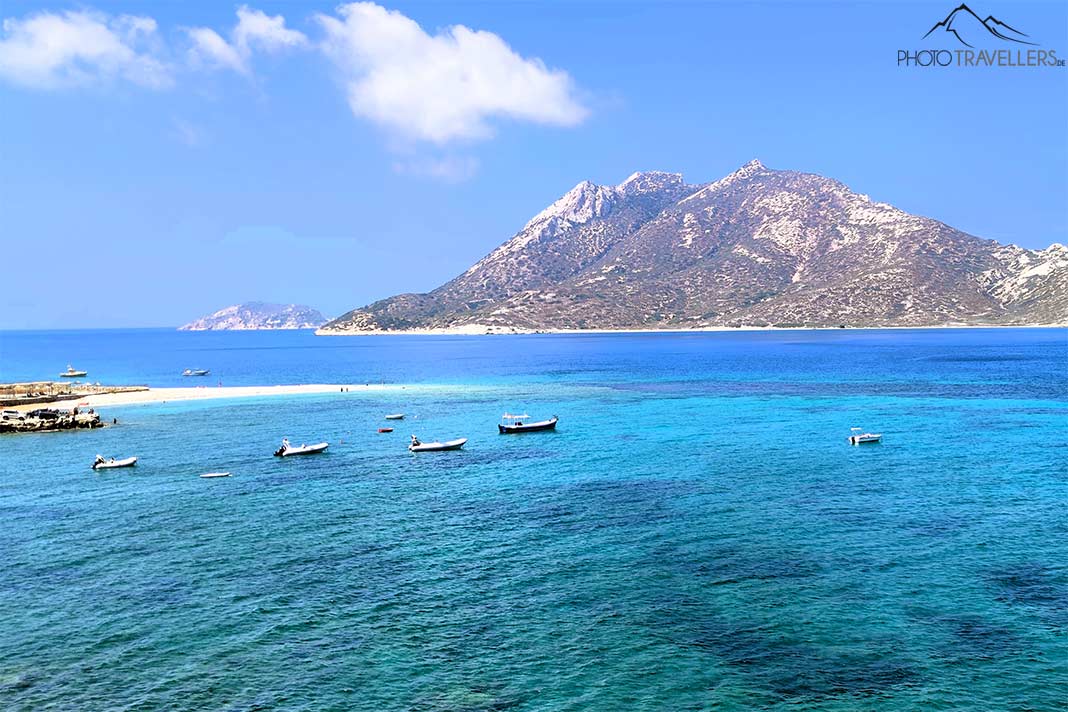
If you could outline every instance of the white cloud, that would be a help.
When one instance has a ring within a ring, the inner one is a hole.
[[[194,28],[187,31],[193,43],[190,53],[195,63],[203,63],[231,69],[243,74],[248,73],[247,58],[243,56],[214,30],[207,28]]]
[[[589,114],[578,100],[572,79],[565,71],[548,69],[540,59],[520,57],[498,35],[457,25],[430,36],[417,23],[401,13],[388,10],[372,2],[356,2],[338,7],[339,17],[316,15],[326,34],[322,47],[342,73],[352,113],[391,129],[403,137],[443,144],[459,139],[480,139],[493,135],[490,118],[503,118],[570,127],[579,123]]]
[[[242,5],[237,11],[239,21],[234,30],[233,35],[236,46],[244,52],[248,52],[254,45],[260,49],[271,52],[289,48],[301,47],[307,43],[307,38],[301,32],[286,28],[284,18],[280,15],[270,17],[258,10],[252,10]]]
[[[173,83],[169,69],[154,53],[157,25],[152,18],[125,15],[113,17],[96,11],[41,12],[21,19],[4,18],[0,40],[0,77],[31,88],[49,89],[73,86],[86,86],[120,79],[151,88],[164,88]]]
[[[272,17],[243,5],[237,9],[238,22],[231,33],[229,42],[212,29],[201,27],[186,30],[193,44],[189,54],[195,63],[211,65],[232,70],[246,75],[251,72],[250,62],[253,49],[270,52],[305,46],[308,42],[306,36],[298,31],[286,28],[284,16],[278,15]]]

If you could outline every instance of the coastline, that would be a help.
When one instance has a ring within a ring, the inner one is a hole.
[[[315,330],[315,336],[471,336],[494,335],[533,335],[537,334],[558,335],[633,334],[717,333],[724,332],[780,332],[911,330],[963,329],[1068,329],[1067,322],[1055,324],[972,324],[958,323],[937,325],[840,327],[834,326],[817,327],[813,326],[797,327],[751,326],[732,327],[728,326],[713,326],[682,328],[575,329],[530,329],[507,327],[496,327],[475,324],[456,327],[402,330],[327,330],[320,328]]]
[[[28,411],[40,408],[74,408],[157,404],[171,401],[188,401],[218,399],[253,398],[277,396],[336,393],[342,390],[363,392],[397,390],[404,388],[401,384],[306,384],[305,385],[192,387],[153,387],[143,390],[131,392],[87,395],[81,398],[12,406],[13,409]]]

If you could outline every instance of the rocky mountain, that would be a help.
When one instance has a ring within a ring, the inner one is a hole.
[[[615,187],[582,182],[530,221],[521,231],[457,278],[427,294],[402,294],[352,311],[325,325],[320,334],[423,329],[479,330],[677,328],[724,326],[906,326],[957,324],[1068,323],[1068,249],[1058,244],[1040,252],[980,239],[928,218],[915,216],[852,191],[841,183],[818,175],[769,169],[754,160],[723,179],[704,185],[687,185],[677,173],[637,173]]]
[[[219,330],[303,329],[320,327],[327,321],[320,312],[307,306],[291,304],[287,305],[258,302],[250,302],[227,307],[179,328],[188,331]]]

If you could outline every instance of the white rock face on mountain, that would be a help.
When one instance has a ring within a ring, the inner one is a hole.
[[[401,295],[350,312],[325,326],[322,332],[456,328],[478,325],[499,329],[636,328],[677,328],[732,325],[829,326],[907,326],[953,324],[1065,323],[1068,319],[1068,249],[1058,245],[1038,252],[974,237],[931,219],[910,214],[852,191],[837,181],[816,175],[769,169],[754,160],[724,178],[705,185],[686,185],[679,173],[636,173],[615,187],[582,182],[528,222],[522,230],[458,278],[425,295]]]
[[[1034,314],[1041,323],[1068,323],[1068,246],[1055,244],[1044,250],[1033,251],[1009,245],[994,252],[1002,264],[980,275],[978,284],[993,295],[1008,309]]]
[[[327,321],[320,312],[307,306],[291,304],[287,305],[258,302],[250,302],[224,308],[212,314],[180,327],[179,330],[193,331],[212,330],[250,330],[319,328]]]

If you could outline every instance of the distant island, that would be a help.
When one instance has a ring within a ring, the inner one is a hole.
[[[318,311],[305,305],[287,304],[276,304],[260,302],[249,302],[225,308],[178,328],[185,331],[228,330],[265,330],[318,328],[328,320]]]
[[[429,293],[397,295],[351,311],[323,325],[318,334],[405,333],[501,333],[531,331],[796,327],[903,327],[961,325],[1051,325],[1068,323],[1068,248],[1057,243],[1044,250],[1031,250],[974,237],[930,218],[916,216],[854,192],[840,182],[814,174],[770,169],[754,160],[724,178],[707,184],[687,184],[679,173],[636,173],[617,186],[599,186],[585,180],[529,221],[522,230],[461,275]]]

